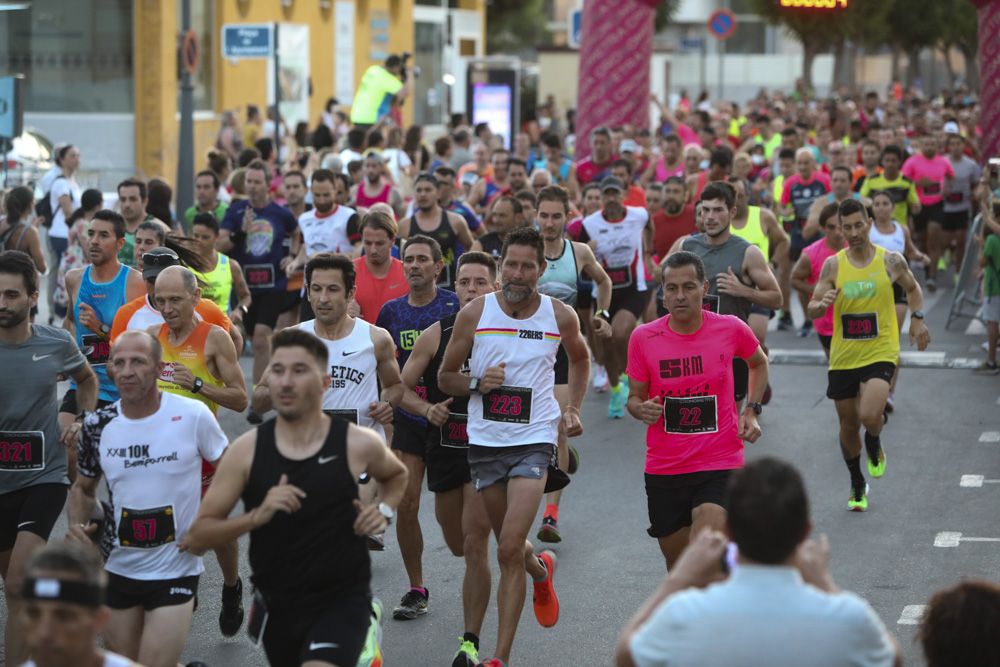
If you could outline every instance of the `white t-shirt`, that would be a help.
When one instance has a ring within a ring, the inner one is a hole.
[[[342,171],[344,174],[348,174],[348,166],[350,161],[361,161],[365,158],[362,154],[349,148],[347,148],[339,154],[342,166]]]
[[[689,589],[674,594],[659,606],[628,642],[632,659],[637,667],[664,667],[678,665],[689,667],[713,667],[721,665],[765,665],[769,667],[842,667],[848,665],[864,665],[868,667],[889,667],[894,663],[895,652],[886,628],[867,602],[850,592],[827,593],[805,583],[796,569],[789,567],[739,564],[729,579],[704,589]]]
[[[143,580],[160,580],[199,575],[205,570],[200,556],[178,550],[177,545],[195,520],[201,501],[202,461],[216,462],[229,444],[213,413],[200,401],[161,391],[159,410],[152,415],[141,419],[129,419],[122,414],[120,401],[88,414],[84,422],[82,438],[78,446],[78,469],[80,474],[93,478],[105,475],[111,494],[116,525],[114,547],[106,564],[107,571],[129,578]]]
[[[105,651],[98,651],[105,657],[101,667],[137,667],[138,664],[125,657],[118,654]],[[33,659],[22,664],[22,667],[38,667]]]
[[[68,238],[68,228],[66,224],[66,217],[59,203],[59,199],[63,196],[69,194],[72,200],[73,208],[77,208],[81,205],[82,190],[73,179],[58,178],[53,181],[50,193],[50,203],[53,214],[53,220],[49,232],[49,236],[63,239]]]
[[[388,148],[384,150],[382,155],[391,174],[395,184],[400,184],[403,175],[403,170],[411,166],[412,162],[407,153],[401,149],[397,148]]]
[[[350,254],[354,251],[354,246],[350,239],[359,237],[357,214],[354,209],[344,206],[336,206],[324,216],[320,216],[315,208],[304,212],[299,216],[298,224],[301,231],[307,257],[312,257],[317,254],[323,252]]]

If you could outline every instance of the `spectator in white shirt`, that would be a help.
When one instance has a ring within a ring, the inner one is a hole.
[[[49,244],[55,266],[67,248],[69,230],[66,221],[80,205],[82,192],[74,177],[80,166],[80,148],[68,143],[56,152],[56,162],[62,171],[52,182],[48,193],[52,215],[52,222],[48,232]],[[57,271],[50,271],[47,280],[47,294],[51,313],[53,306],[53,294],[57,285]]]
[[[901,664],[895,643],[869,604],[852,593],[838,591],[827,568],[829,546],[824,535],[817,542],[808,538],[811,530],[807,495],[800,475],[789,463],[764,457],[732,475],[728,497],[727,535],[706,529],[695,538],[658,589],[623,629],[616,653],[617,667],[717,666],[816,667],[843,667],[847,666],[888,667]],[[735,543],[738,556],[727,558],[727,537]],[[724,581],[722,562],[733,571]]]

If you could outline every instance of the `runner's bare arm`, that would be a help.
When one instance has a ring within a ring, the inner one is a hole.
[[[420,379],[426,371],[429,364],[440,343],[440,323],[434,323],[420,334],[415,343],[408,359],[401,372],[403,392],[401,407],[412,414],[426,416],[430,420],[431,403],[420,398],[416,393],[415,388]]]
[[[580,330],[579,318],[573,309],[560,302],[552,300],[561,337],[561,343],[567,355],[569,362],[569,374],[568,378],[569,392],[569,404],[567,409],[575,409],[578,414],[587,390],[590,372],[590,351]]]
[[[407,217],[400,220],[398,224],[398,232],[397,236],[401,239],[409,238],[410,234],[411,218]]]
[[[597,260],[590,246],[583,243],[573,242],[573,246],[577,254],[578,264],[581,268],[581,272],[586,274],[597,286],[597,295],[596,306],[597,310],[609,310],[612,294],[612,282],[604,269]]]
[[[820,227],[819,220],[820,214],[827,204],[827,197],[822,197],[814,201],[810,207],[807,219],[801,231],[803,239],[811,238],[820,231]]]
[[[910,270],[906,261],[898,252],[885,252],[885,263],[890,279],[901,286],[906,291],[907,305],[911,312],[922,311],[924,305],[922,290]],[[920,351],[925,350],[931,341],[930,334],[924,319],[911,316],[909,334],[911,345],[916,345]]]
[[[837,271],[837,261],[836,256],[831,256],[825,260],[821,273],[813,290],[811,299],[807,306],[806,316],[812,319],[817,319],[823,316],[830,305],[832,305],[837,295],[836,283]]]
[[[747,249],[744,259],[743,271],[756,287],[747,294],[747,298],[753,303],[766,308],[777,309],[781,308],[783,297],[777,280],[762,253],[756,246],[752,246]]]
[[[692,236],[690,235],[685,235],[678,238],[672,245],[667,254],[667,256],[673,254],[682,250],[683,243]],[[660,266],[662,267],[667,257],[664,257],[661,261]]]
[[[457,236],[461,244],[467,248],[473,245],[474,238],[465,219],[461,216],[452,212],[447,212],[447,216],[451,225],[452,229]]]
[[[73,313],[79,287],[82,277],[83,268],[76,268],[67,272],[64,279],[65,287],[67,294],[66,315],[64,319],[63,328],[69,331],[75,338],[75,321]]]
[[[206,353],[210,367],[214,367],[218,372],[224,386],[218,387],[207,382],[200,391],[205,397],[221,406],[240,413],[247,407],[248,399],[245,381],[236,351],[227,332],[214,324],[206,340]]]
[[[179,547],[197,554],[228,543],[266,522],[254,524],[254,518],[260,508],[229,518],[247,483],[255,449],[257,429],[252,429],[239,437],[227,448],[226,453],[218,463],[211,485],[201,502],[198,517],[189,529]]]
[[[70,375],[77,384],[77,390],[76,399],[79,412],[89,412],[96,409],[99,392],[99,382],[96,375],[88,363],[84,363],[81,367]]]
[[[128,273],[126,288],[126,303],[147,293],[145,282],[142,277],[141,273],[131,268]]]
[[[470,245],[470,251],[483,252],[483,247],[478,238]],[[485,224],[480,226],[480,229],[485,229]]]
[[[452,396],[469,396],[470,378],[459,371],[465,360],[469,358],[473,344],[476,325],[480,318],[485,302],[485,297],[479,297],[459,312],[454,325],[452,336],[447,347],[439,369],[438,382],[440,389],[445,393]]]
[[[376,501],[366,507],[356,498],[354,505],[358,512],[354,525],[355,533],[361,535],[377,534],[383,532],[387,525],[387,521],[380,511],[378,505],[384,503],[395,509],[402,500],[408,477],[407,469],[400,459],[393,455],[380,436],[372,430],[351,424],[348,428],[347,437],[347,456],[352,475],[356,478],[363,472],[367,472],[375,481],[377,485]]]
[[[806,293],[810,293],[814,287],[807,282],[811,274],[811,262],[808,255],[803,253],[799,258],[793,268],[790,278],[790,283],[792,288],[799,292]]]
[[[648,394],[649,384],[645,382],[640,382],[630,376],[629,381],[629,394],[626,406],[632,416],[648,425],[655,424],[660,418],[662,414],[662,406],[658,396],[650,399]]]
[[[273,407],[270,394],[267,369],[266,369],[259,381],[254,385],[251,397],[251,403],[253,410],[259,414],[264,414],[269,411]]]
[[[403,387],[398,364],[395,354],[395,346],[390,334],[385,330],[379,327],[371,326],[371,334],[377,365],[376,369],[381,387],[380,400],[389,404],[394,408],[400,405],[403,394]]]
[[[89,477],[82,474],[78,474],[69,491],[67,511],[67,541],[74,542],[92,548],[91,536],[95,534],[98,525],[90,523],[92,514],[97,504],[97,494],[100,484],[101,476]]]
[[[929,256],[919,251],[913,243],[909,228],[905,226],[901,226],[904,234],[905,243],[904,248],[904,257],[907,259],[914,259],[929,265],[930,261]]]
[[[759,345],[752,355],[745,360],[749,367],[749,376],[747,396],[747,401],[751,403],[760,402],[762,399],[768,383],[769,363],[766,355]]]
[[[403,198],[400,193],[396,188],[391,188],[389,198],[389,203],[395,213],[397,218],[405,214],[406,209]]]
[[[768,209],[761,208],[761,220],[764,231],[769,240],[769,251],[772,259],[779,268],[786,266],[789,262],[789,238],[782,227],[778,222],[776,216]]]

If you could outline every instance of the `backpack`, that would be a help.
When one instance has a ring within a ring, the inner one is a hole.
[[[47,228],[51,228],[53,222],[54,214],[51,204],[51,187],[39,201],[35,204],[35,212],[36,216],[42,219],[42,225]],[[65,177],[59,174],[53,181],[53,185],[58,180]]]

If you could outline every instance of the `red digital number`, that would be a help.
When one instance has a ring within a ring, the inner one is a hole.
[[[522,407],[521,404],[521,397],[517,396],[512,396],[510,402],[510,414],[514,416],[520,416]]]
[[[681,426],[695,427],[701,425],[701,409],[697,407],[688,408],[680,407],[680,418],[679,422]]]
[[[269,281],[269,272],[265,270],[254,270],[248,272],[249,276],[249,282],[256,284],[264,283]]]
[[[31,444],[27,442],[0,442],[0,462],[16,462],[31,461]]]
[[[141,542],[156,540],[156,523],[155,519],[138,519],[132,521],[133,533],[136,541]]]
[[[449,423],[449,439],[454,440],[466,440],[468,436],[467,435],[466,424],[462,423]]]

